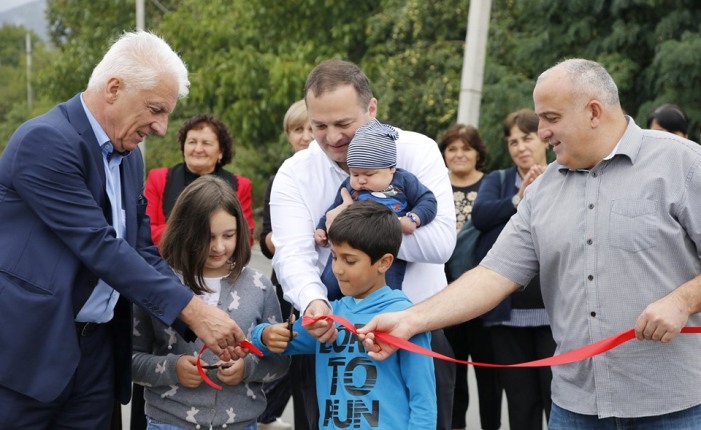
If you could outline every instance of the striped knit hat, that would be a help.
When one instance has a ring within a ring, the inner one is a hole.
[[[388,168],[396,166],[397,152],[395,141],[398,139],[398,133],[393,127],[381,123],[374,119],[365,125],[357,129],[349,145],[347,156],[347,166],[350,168],[365,168],[369,169],[380,168]]]

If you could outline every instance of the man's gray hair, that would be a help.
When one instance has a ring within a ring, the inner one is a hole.
[[[109,79],[113,77],[117,77],[123,80],[127,90],[146,90],[155,88],[164,77],[169,75],[177,81],[179,98],[185,97],[189,91],[188,71],[183,61],[162,38],[152,33],[143,31],[125,32],[110,48],[94,69],[88,83],[88,89],[99,91],[104,89]]]
[[[542,73],[537,80],[538,83],[547,76],[552,69],[557,68],[562,69],[571,81],[574,95],[577,100],[584,99],[588,101],[591,99],[596,99],[608,106],[617,105],[620,103],[618,89],[612,77],[600,63],[594,61],[583,59],[569,59],[561,62]]]

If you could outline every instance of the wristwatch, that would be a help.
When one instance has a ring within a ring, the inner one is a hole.
[[[404,215],[407,217],[414,223],[416,224],[417,218],[417,217],[414,213],[410,212],[408,212]]]
[[[515,209],[519,205],[522,199],[521,198],[518,194],[515,194],[512,198],[512,200],[511,200],[514,207]]]

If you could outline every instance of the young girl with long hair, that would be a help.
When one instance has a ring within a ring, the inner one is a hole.
[[[208,350],[200,357],[209,377],[224,388],[219,391],[204,383],[196,367],[198,353],[203,344],[199,339],[192,344],[135,306],[134,310],[133,365],[134,381],[145,387],[145,410],[149,430],[210,429],[256,429],[256,419],[265,409],[266,401],[261,386],[284,375],[289,365],[287,357],[256,357],[252,354],[236,361],[222,362]],[[160,249],[163,257],[178,275],[185,286],[190,288],[206,303],[226,311],[246,332],[262,322],[282,322],[282,317],[274,288],[268,278],[248,266],[251,255],[246,220],[235,193],[228,183],[208,174],[197,179],[184,189],[174,206]]]

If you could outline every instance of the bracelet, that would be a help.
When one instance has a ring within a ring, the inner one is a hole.
[[[417,217],[414,213],[410,212],[407,212],[405,215],[405,217],[408,217],[412,222],[416,224],[417,222]]]

